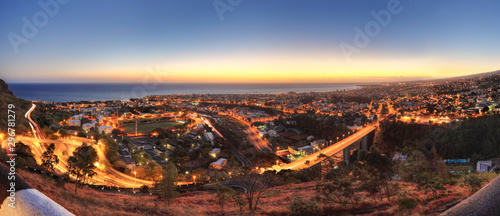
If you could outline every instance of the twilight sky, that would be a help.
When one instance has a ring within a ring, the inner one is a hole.
[[[0,64],[1,78],[9,82],[139,82],[152,78],[165,82],[197,83],[201,82],[214,83],[294,83],[334,83],[396,81],[448,77],[500,70],[500,31],[498,10],[500,2],[494,0],[480,1],[450,0],[369,0],[159,0],[142,1],[136,0],[104,1],[92,0],[57,3],[58,11],[51,3],[47,12],[35,1],[21,1],[10,0],[0,2]],[[57,0],[41,0],[40,2],[53,3]]]

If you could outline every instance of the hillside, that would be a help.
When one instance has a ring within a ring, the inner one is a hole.
[[[214,195],[204,191],[195,191],[182,194],[174,200],[170,207],[163,201],[154,196],[146,194],[132,194],[102,191],[86,188],[81,189],[76,196],[73,192],[74,185],[69,183],[62,185],[50,178],[44,177],[39,174],[21,170],[20,174],[34,187],[76,215],[204,215],[220,215],[220,209],[213,201]],[[287,215],[291,213],[288,207],[297,196],[304,200],[316,203],[315,198],[316,181],[297,184],[289,184],[268,189],[261,200],[256,215]],[[400,212],[396,199],[380,201],[365,193],[358,204],[343,205],[319,205],[327,215],[404,215],[408,212]],[[451,193],[438,199],[425,201],[425,206],[420,205],[411,211],[416,215],[436,215],[455,204],[468,195],[466,191],[458,186],[452,186],[448,188]],[[239,208],[232,203],[228,203],[224,210],[226,215],[241,215]],[[426,197],[423,193],[415,191],[415,185],[408,184],[404,187],[401,183],[399,193],[407,190],[417,196]],[[244,207],[242,215],[250,215],[248,210]]]
[[[16,108],[12,109],[15,113],[16,121],[16,134],[28,132],[29,130],[29,124],[24,115],[30,108],[32,104],[28,101],[18,98],[14,96],[12,91],[9,89],[7,84],[4,80],[0,79],[0,113],[4,114],[0,120],[0,131],[5,133],[7,130],[7,126],[8,122],[7,118],[8,106],[9,104],[13,104]]]

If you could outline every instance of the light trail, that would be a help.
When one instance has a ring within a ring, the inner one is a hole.
[[[330,146],[308,156],[300,159],[288,164],[281,166],[273,168],[278,171],[286,169],[297,170],[310,167],[320,162],[326,158],[317,157],[322,154],[327,155],[325,156],[330,157],[346,148],[362,138],[377,128],[377,123],[373,123],[375,124],[369,125],[353,134],[353,135],[349,136],[342,140]],[[310,161],[307,163],[306,165],[306,161]]]
[[[212,130],[216,132],[216,134],[220,136],[221,138],[225,139],[219,131],[212,125],[210,121],[202,117],[199,117],[208,125],[209,125],[210,128],[212,128]],[[204,116],[206,116],[205,114]]]
[[[34,149],[35,160],[37,160],[40,164],[43,152],[43,143],[55,143],[55,144],[72,146],[77,147],[82,145],[78,142],[84,142],[92,144],[95,148],[97,152],[100,164],[102,164],[103,168],[99,168],[95,170],[97,174],[94,178],[90,179],[95,182],[99,182],[106,186],[127,187],[138,188],[144,185],[152,186],[155,182],[136,178],[122,173],[109,166],[103,164],[109,164],[107,159],[100,145],[95,145],[94,141],[87,139],[78,137],[74,137],[70,139],[51,140],[45,139],[38,126],[31,118],[32,111],[37,107],[34,103],[31,108],[26,112],[25,116],[29,121],[33,131],[35,138],[18,136],[16,141],[24,141],[25,144],[31,143],[32,146],[39,147]],[[68,164],[64,160],[60,160],[60,163],[55,166],[57,170],[63,173],[66,173],[68,169]],[[60,155],[58,156],[61,158],[64,156]]]

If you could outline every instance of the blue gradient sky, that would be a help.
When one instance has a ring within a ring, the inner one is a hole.
[[[211,0],[133,1],[129,0],[115,1],[72,1],[60,7],[58,13],[48,21],[28,43],[19,45],[19,52],[15,53],[7,35],[11,32],[22,36],[23,16],[31,20],[34,14],[42,10],[36,1],[19,2],[14,0],[0,2],[0,67],[2,78],[9,82],[136,82],[149,75],[147,67],[157,68],[153,73],[164,82],[363,82],[438,78],[500,70],[499,62],[500,34],[498,9],[500,5],[499,1],[413,1],[401,0],[402,12],[393,16],[388,26],[383,28],[359,54],[353,54],[348,62],[338,45],[343,42],[353,45],[354,27],[364,28],[367,22],[374,20],[370,12],[386,9],[389,1],[329,0],[308,1],[304,0],[245,0],[232,11],[224,13],[224,21],[220,20]]]

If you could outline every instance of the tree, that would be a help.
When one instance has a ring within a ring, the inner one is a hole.
[[[418,182],[426,179],[421,177],[425,176],[430,170],[431,164],[427,160],[427,158],[424,153],[418,150],[408,150],[412,152],[407,153],[407,151],[403,151],[403,154],[407,156],[405,161],[397,161],[395,168],[396,171],[403,181],[408,182],[413,182],[420,183]]]
[[[192,171],[192,176],[194,176],[195,184],[196,182],[200,182],[202,183],[208,181],[210,178],[206,170],[199,168]]]
[[[211,191],[211,193],[215,194],[214,200],[213,201],[218,205],[221,212],[221,215],[224,215],[224,206],[229,203],[232,199],[232,195],[235,193],[233,189],[229,187],[218,184],[217,184],[214,189],[214,190]]]
[[[59,163],[59,159],[57,155],[54,154],[55,146],[54,142],[53,144],[52,142],[47,149],[42,155],[42,166],[47,168],[48,170],[53,171],[54,171],[54,166],[58,164]]]
[[[256,209],[258,205],[259,199],[260,199],[263,192],[270,186],[267,181],[265,181],[264,177],[260,175],[257,173],[252,173],[245,175],[244,178],[239,181],[240,186],[241,186],[246,189],[246,192],[243,194],[247,200],[249,208],[252,213],[255,212]]]
[[[66,130],[62,129],[58,131],[60,132],[59,133],[62,138],[70,136],[69,135],[69,134]]]
[[[104,136],[102,141],[101,139],[101,141],[104,145],[105,148],[104,151],[105,154],[110,163],[114,163],[115,161],[119,160],[118,147],[119,146],[118,143],[116,143],[114,139],[108,136]]]
[[[111,133],[112,133],[113,136],[117,136],[123,132],[119,129],[113,129]]]
[[[79,137],[87,138],[85,137],[87,137],[87,133],[84,131],[82,130],[78,132],[77,135]]]
[[[482,109],[482,113],[486,113],[490,111],[490,108],[487,106],[486,106]]]
[[[121,172],[125,172],[125,171],[127,168],[126,164],[122,161],[120,160],[115,161],[112,165],[113,167],[113,168]]]
[[[332,204],[336,203],[344,205],[354,203],[357,199],[353,183],[355,182],[355,175],[349,175],[352,169],[344,162],[335,163],[334,158],[326,158],[324,163],[326,174],[324,175],[322,180],[317,182],[316,188],[316,192],[319,199],[323,202],[327,204]],[[339,167],[335,169],[335,164]]]
[[[16,156],[17,161],[18,161],[16,165],[20,167],[25,166],[33,167],[34,166],[36,167],[37,164],[35,158],[34,160],[33,154],[30,147],[21,142],[19,142],[15,144],[15,154],[17,154],[17,158]]]
[[[388,157],[381,154],[379,149],[374,146],[372,146],[369,151],[361,150],[358,154],[358,159],[359,163],[357,164],[357,168],[364,169],[367,173],[371,173],[379,185],[385,190],[387,198],[390,199],[391,194],[391,190],[389,186],[389,183],[393,174],[392,170],[393,166],[392,160]]]
[[[77,192],[77,187],[79,183],[85,181],[87,177],[91,178],[97,173],[93,170],[97,167],[93,164],[98,161],[98,156],[96,150],[92,147],[83,142],[82,146],[78,147],[73,153],[73,155],[69,157],[68,162],[68,170],[67,175],[73,175],[75,178],[75,195]]]
[[[156,182],[160,180],[163,172],[162,167],[157,165],[156,163],[149,163],[148,170],[148,176],[152,181]]]
[[[358,179],[360,183],[359,182],[358,190],[364,191],[368,192],[372,196],[379,192],[380,192],[380,185],[376,176],[371,173],[370,173],[365,169],[355,169],[353,173],[354,173],[354,176]],[[382,197],[379,198],[382,200]]]
[[[155,187],[158,191],[159,195],[159,197],[166,200],[167,204],[170,204],[172,200],[178,196],[180,192],[178,192],[175,184],[177,180],[177,172],[176,167],[172,164],[174,163],[169,163],[165,168],[163,175],[163,177],[160,182],[155,185]]]
[[[248,204],[245,199],[242,192],[235,191],[232,195],[232,199],[234,202],[234,204],[238,206],[240,211],[240,214],[243,214],[243,208]]]

